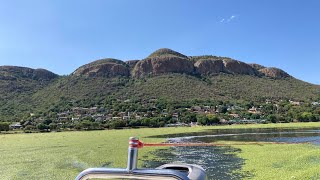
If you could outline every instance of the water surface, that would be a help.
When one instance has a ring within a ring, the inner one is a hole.
[[[174,147],[164,150],[159,150],[153,153],[158,158],[153,160],[144,160],[144,167],[156,167],[166,163],[182,163],[197,164],[203,167],[206,171],[209,179],[226,179],[224,180],[239,179],[251,176],[250,172],[242,174],[238,173],[237,170],[240,170],[245,161],[234,154],[242,150],[228,146],[224,147],[205,146],[207,147]],[[297,129],[283,128],[265,128],[263,129],[230,129],[208,130],[203,132],[189,133],[171,134],[167,135],[153,136],[159,138],[166,138],[168,142],[184,143],[187,142],[196,142],[213,143],[219,141],[229,141],[252,142],[278,142],[301,143],[306,143],[306,142],[317,145],[320,145],[320,128]]]

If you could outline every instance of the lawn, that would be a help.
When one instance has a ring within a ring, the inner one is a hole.
[[[275,127],[283,128],[287,127],[294,128],[320,127],[320,123],[293,123],[291,124],[244,125],[234,126],[189,127],[174,128],[138,129],[116,130],[94,131],[47,133],[21,134],[0,134],[0,171],[1,179],[73,179],[81,171],[86,168],[106,166],[111,167],[126,167],[128,140],[129,136],[138,136],[142,141],[149,142],[161,142],[165,139],[147,138],[149,136],[176,133],[204,131],[208,129],[245,128],[266,128]],[[297,144],[299,145],[266,145],[260,146],[256,145],[236,146],[242,150],[238,155],[246,160],[242,170],[238,170],[244,172],[252,172],[254,179],[288,179],[292,178],[301,179],[320,179],[317,169],[320,169],[320,150],[317,146]],[[139,150],[140,158],[144,155],[148,155],[154,148],[147,147]]]

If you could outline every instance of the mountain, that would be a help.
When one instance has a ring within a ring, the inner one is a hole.
[[[254,64],[247,64],[238,60],[234,60],[229,58],[213,56],[192,56],[188,57],[182,54],[169,49],[163,48],[165,49],[160,49],[154,52],[145,59],[138,62],[135,66],[132,72],[132,77],[142,77],[150,75],[157,75],[171,73],[182,73],[192,75],[198,75],[202,76],[211,75],[222,73],[242,75],[251,75],[259,77],[263,76],[278,79],[289,77],[287,73],[282,70],[275,68],[267,68],[260,65]]]
[[[0,67],[0,103],[4,105],[0,109],[0,120],[16,120],[31,112],[47,115],[51,112],[68,109],[79,106],[84,107],[103,106],[111,104],[125,108],[136,108],[134,107],[127,107],[121,103],[128,100],[140,105],[152,99],[161,99],[180,102],[196,100],[228,101],[233,102],[241,100],[259,102],[263,102],[267,99],[289,99],[301,101],[310,101],[319,98],[320,87],[294,78],[284,71],[273,67],[267,67],[257,64],[249,64],[229,58],[209,55],[203,56],[187,56],[164,47],[152,53],[144,59],[138,60],[123,61],[111,58],[101,59],[82,66],[67,76],[59,76],[46,70],[7,66]]]
[[[46,70],[42,69],[33,69],[24,67],[8,66],[0,66],[0,114],[2,118],[7,118],[11,119],[14,117],[20,117],[24,113],[29,110],[33,109],[30,99],[33,94],[50,84],[54,79],[58,78],[58,75]]]
[[[130,74],[129,65],[128,65],[124,62],[120,60],[110,58],[104,59],[98,60],[80,67],[75,71],[71,74],[79,76],[83,75],[93,77],[108,77],[125,76],[129,76]]]

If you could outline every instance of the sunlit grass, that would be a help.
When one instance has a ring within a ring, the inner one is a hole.
[[[240,157],[246,160],[241,172],[248,172],[253,175],[251,179],[316,179],[320,179],[320,148],[315,146],[303,144],[293,144],[289,145],[277,144],[266,144],[268,145],[257,146],[259,145],[236,146],[243,151],[239,154]]]
[[[245,128],[295,127],[299,128],[304,127],[320,127],[320,123],[297,123],[295,124],[279,124],[257,125],[225,126],[181,128],[134,129],[78,132],[45,133],[27,134],[16,134],[0,135],[0,171],[1,179],[72,179],[81,171],[86,168],[106,166],[109,167],[126,167],[128,140],[129,136],[135,136],[146,142],[161,142],[165,139],[147,138],[149,136],[165,134],[203,131],[208,129]],[[277,179],[277,177],[285,179],[293,177],[299,178],[304,177],[312,177],[317,175],[319,167],[320,149],[310,145],[250,145],[246,146],[236,146],[243,150],[238,155],[246,160],[243,171],[251,171],[256,179]],[[139,156],[149,155],[155,148],[146,147],[139,151]]]

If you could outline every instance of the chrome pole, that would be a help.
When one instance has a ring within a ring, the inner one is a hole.
[[[138,151],[139,139],[135,137],[130,137],[129,140],[128,157],[127,171],[130,172],[135,169],[137,169],[138,153]]]

